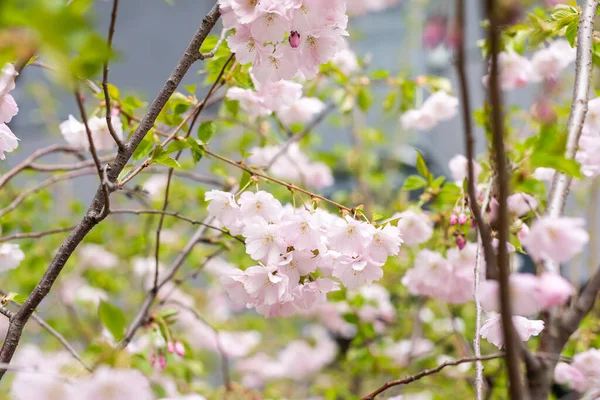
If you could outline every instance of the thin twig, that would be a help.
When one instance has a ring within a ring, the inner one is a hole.
[[[225,39],[228,31],[227,29],[223,28],[221,31],[220,36],[217,42],[212,50],[208,53],[199,53],[198,55],[198,59],[202,60],[214,57],[219,48]]]
[[[231,379],[231,375],[229,371],[229,360],[221,341],[220,332],[212,325],[205,320],[194,308],[184,304],[182,302],[175,300],[169,300],[164,303],[166,304],[170,303],[180,307],[192,313],[199,321],[203,323],[212,330],[215,335],[215,339],[217,347],[217,351],[219,352],[221,359],[221,370],[222,372],[224,385],[227,391],[232,391]]]
[[[75,163],[67,164],[46,164],[32,163],[28,165],[25,169],[32,170],[39,172],[71,171],[76,170],[95,165],[95,160],[91,159]],[[106,156],[99,156],[98,158],[101,163],[108,162],[114,159],[114,155],[108,155]]]
[[[111,101],[108,86],[108,81],[109,63],[107,59],[103,67],[103,78],[102,85],[104,94],[106,111],[106,120],[109,132],[119,149],[123,147],[123,143],[116,133],[112,124],[111,105]],[[115,30],[116,20],[119,0],[113,0],[113,4],[107,42],[109,51],[112,49],[112,43]]]
[[[72,231],[77,225],[67,227],[54,229],[46,231],[29,233],[18,233],[8,236],[0,237],[0,243],[7,242],[7,241],[23,239],[38,238],[50,235]]]
[[[414,375],[407,376],[401,379],[387,382],[382,386],[368,395],[363,397],[362,400],[373,400],[378,395],[392,387],[401,385],[405,385],[421,379],[427,376],[435,374],[447,367],[452,366],[456,366],[464,363],[468,363],[476,361],[483,361],[497,359],[503,357],[505,353],[496,353],[479,357],[471,357],[463,358],[458,360],[445,362],[434,368],[424,370]]]
[[[9,181],[21,171],[30,167],[35,160],[45,155],[57,152],[72,153],[81,153],[84,149],[79,147],[62,145],[52,145],[47,147],[43,148],[37,150],[28,157],[23,161],[6,173],[0,177],[0,189]]]

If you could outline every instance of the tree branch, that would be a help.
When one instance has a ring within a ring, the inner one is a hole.
[[[445,362],[434,368],[424,370],[414,375],[407,376],[401,379],[387,382],[382,386],[368,395],[363,397],[362,400],[373,400],[378,395],[392,387],[400,385],[405,385],[421,379],[427,376],[435,374],[447,367],[451,366],[455,366],[466,363],[477,361],[483,361],[495,359],[503,357],[505,353],[496,353],[479,357],[473,357],[463,358],[458,360]]]
[[[110,95],[108,89],[108,79],[109,65],[108,60],[104,63],[102,86],[104,94],[106,111],[106,120],[109,132],[120,150],[123,146],[123,143],[116,133],[112,124],[111,103]],[[116,20],[119,0],[113,0],[113,4],[110,23],[107,43],[109,49],[112,49],[112,43],[115,30]]]
[[[0,363],[9,363],[12,358],[20,340],[24,326],[40,303],[46,297],[68,259],[87,234],[100,222],[98,218],[105,205],[104,184],[101,183],[91,204],[82,220],[63,243],[38,284],[20,309],[11,320],[7,334],[0,351]],[[105,175],[108,182],[114,183],[121,172],[142,140],[153,126],[159,114],[185,75],[196,59],[201,45],[216,23],[219,17],[218,4],[215,4],[209,13],[202,21],[201,25],[193,37],[185,52],[163,87],[149,107],[148,111],[127,143],[119,150],[115,159],[111,164]],[[0,379],[4,374],[6,369],[0,367]]]
[[[502,327],[505,340],[506,358],[509,380],[509,390],[511,399],[516,400],[527,398],[522,380],[518,342],[512,319],[509,280],[510,271],[507,244],[509,237],[507,197],[509,193],[509,184],[507,170],[507,162],[504,145],[504,134],[502,104],[502,95],[499,83],[499,74],[498,55],[500,47],[500,29],[498,19],[501,11],[497,0],[486,0],[487,17],[490,22],[489,31],[489,36],[491,59],[491,67],[489,85],[489,98],[491,110],[493,145],[499,194],[498,231],[497,268],[499,285]],[[484,244],[486,239],[481,231]]]
[[[0,237],[0,243],[1,243],[13,240],[21,239],[34,238],[39,238],[45,236],[61,233],[67,232],[72,230],[77,226],[75,225],[63,228],[59,228],[46,231],[29,233],[19,233],[4,237]]]

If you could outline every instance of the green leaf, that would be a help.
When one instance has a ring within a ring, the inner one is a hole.
[[[107,87],[109,94],[110,98],[113,100],[118,100],[120,97],[120,92],[118,88],[114,85],[110,83],[107,83]]]
[[[216,131],[216,123],[213,121],[207,121],[202,123],[201,123],[198,129],[197,133],[198,137],[202,142],[207,143],[215,133]]]
[[[197,88],[197,84],[191,84],[189,85],[184,85],[184,87],[190,94],[194,95]]]
[[[431,180],[432,176],[428,169],[425,161],[421,153],[417,151],[417,153],[416,168],[419,174],[428,180]]]
[[[381,69],[374,71],[371,75],[372,78],[375,79],[384,79],[389,77],[390,75],[389,71]]]
[[[117,181],[121,181],[135,166],[131,164],[129,164],[125,166],[119,175],[117,179]]]
[[[347,322],[356,325],[358,325],[360,321],[357,315],[356,314],[348,313],[343,315],[343,319]]]
[[[126,319],[122,310],[115,306],[107,302],[102,300],[99,305],[98,310],[98,315],[101,322],[108,330],[112,334],[116,341],[121,340],[124,334],[126,325]]]
[[[178,161],[170,157],[166,154],[162,154],[157,157],[153,157],[152,159],[152,163],[156,163],[167,166],[173,168],[181,168],[181,166]]]
[[[358,92],[357,97],[357,101],[360,108],[363,112],[364,112],[368,111],[371,106],[373,102],[373,98],[370,92],[367,88],[361,88]]]
[[[574,19],[567,27],[566,31],[565,32],[565,37],[568,41],[571,46],[571,47],[575,47],[575,41],[577,36],[578,30],[578,19]]]
[[[193,158],[196,163],[200,161],[204,155],[204,151],[200,143],[195,139],[189,136],[186,140],[191,150]]]
[[[426,181],[423,177],[416,175],[411,175],[406,178],[403,185],[403,190],[410,191],[420,189],[426,186],[427,184],[427,179]]]
[[[21,305],[26,301],[28,297],[27,295],[21,294],[14,292],[9,292],[4,298],[5,301],[11,301]]]

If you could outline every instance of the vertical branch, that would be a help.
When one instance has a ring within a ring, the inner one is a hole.
[[[497,266],[500,290],[501,319],[506,352],[506,361],[508,370],[510,399],[517,400],[526,398],[520,368],[518,340],[512,321],[512,314],[510,298],[509,277],[510,272],[507,245],[509,231],[508,227],[509,217],[507,203],[509,188],[507,168],[507,162],[504,145],[504,135],[502,105],[502,95],[499,84],[498,57],[500,45],[500,29],[498,21],[500,10],[496,0],[487,0],[487,15],[490,23],[489,36],[491,59],[491,66],[489,86],[489,100],[491,109],[493,145],[499,195],[498,232]]]
[[[105,100],[106,114],[106,120],[109,132],[120,150],[123,146],[123,143],[116,133],[112,124],[111,103],[110,95],[108,89],[108,79],[109,65],[108,60],[104,63],[103,72],[103,77],[102,86]],[[113,0],[113,4],[107,42],[109,49],[112,49],[112,43],[115,30],[116,20],[118,8],[119,0]]]

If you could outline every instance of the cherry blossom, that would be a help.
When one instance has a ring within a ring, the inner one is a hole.
[[[545,168],[539,167],[541,168],[536,168],[534,172],[534,177],[539,180],[551,182],[553,178],[555,171],[554,169],[550,168]]]
[[[539,279],[535,275],[523,273],[510,274],[509,280],[510,288],[510,295],[513,315],[532,316],[538,313],[544,307],[540,300],[539,291]],[[497,281],[493,280],[487,280],[481,283],[480,292],[481,304],[485,312],[500,311],[499,296],[499,286]]]
[[[13,400],[28,400],[35,399],[54,400],[75,399],[74,388],[65,380],[51,374],[42,372],[40,373],[18,372],[11,384],[10,395]]]
[[[89,141],[86,130],[85,125],[69,114],[68,119],[60,124],[59,128],[65,140],[72,146],[89,148]],[[88,120],[88,128],[90,129],[92,140],[96,149],[100,151],[113,149],[117,145],[111,135],[105,118],[93,117]],[[123,139],[123,127],[120,118],[112,118],[112,125],[116,134],[119,139]]]
[[[18,74],[13,64],[9,63],[6,63],[0,72],[1,76],[0,77],[0,97],[10,92],[15,89],[15,79]]]
[[[499,314],[491,314],[481,327],[481,337],[485,339],[500,349],[504,346],[504,339],[502,330],[501,315]],[[520,339],[524,342],[533,336],[537,336],[544,328],[544,321],[540,320],[530,320],[521,316],[513,316],[512,318],[514,327]]]
[[[249,295],[259,303],[267,305],[272,305],[286,300],[290,298],[290,294],[288,290],[288,284],[289,278],[285,275],[277,272],[276,268],[272,266],[267,267],[263,266],[253,266],[244,271],[245,278],[244,281],[244,287]]]
[[[498,55],[499,79],[500,86],[504,90],[511,90],[522,87],[528,84],[532,76],[532,66],[530,61],[526,58],[513,51],[501,52]],[[486,85],[490,75],[486,75],[483,79],[484,84]]]
[[[236,222],[240,213],[240,208],[235,199],[232,193],[216,190],[212,190],[205,193],[205,200],[210,202],[207,208],[209,215],[214,217],[227,227]]]
[[[585,224],[585,220],[579,218],[561,217],[556,218],[547,216],[536,219],[530,227],[530,232],[522,242],[529,255],[536,260],[550,260],[561,263],[567,261],[580,252],[581,252],[589,240],[589,236],[583,227]]]
[[[409,110],[401,116],[402,125],[407,129],[428,130],[432,128],[440,122],[451,119],[457,114],[458,104],[458,99],[442,91],[439,91],[432,94],[423,104],[419,109]]]
[[[17,268],[24,259],[25,255],[18,244],[4,243],[0,245],[0,272],[5,272]]]
[[[281,203],[269,193],[264,191],[253,192],[245,191],[239,196],[240,214],[241,220],[248,224],[254,217],[261,217],[268,222],[274,222],[279,220],[283,212]]]
[[[80,247],[79,252],[79,259],[81,264],[87,267],[99,269],[111,269],[116,267],[119,261],[118,257],[101,246],[96,244],[85,244]]]
[[[355,53],[350,49],[346,47],[338,52],[332,59],[331,62],[341,71],[346,75],[351,75],[359,70],[359,65],[358,60]]]
[[[333,276],[339,279],[347,288],[354,288],[364,284],[369,284],[382,278],[383,276],[383,271],[381,267],[384,263],[378,263],[374,261],[366,254],[357,254],[353,256],[347,255],[343,255],[338,258],[333,272]]]
[[[575,294],[576,291],[573,285],[567,280],[558,274],[549,272],[544,272],[539,278],[539,294],[541,303],[545,309],[560,305],[565,304],[571,296]]]
[[[600,174],[600,159],[599,155],[600,149],[600,136],[594,135],[581,135],[579,142],[579,146],[575,158],[581,165],[581,171],[585,177],[593,177]]]
[[[462,155],[458,154],[451,158],[448,164],[453,179],[457,185],[461,186],[464,179],[468,177],[468,161],[466,157]],[[475,182],[477,182],[479,176],[482,171],[480,164],[473,160],[474,178]]]
[[[593,348],[583,352],[574,355],[572,364],[558,363],[555,372],[555,378],[558,383],[566,383],[572,388],[581,393],[596,389],[600,389],[600,349]]]
[[[325,104],[317,98],[308,97],[304,97],[296,101],[291,107],[281,107],[277,112],[277,116],[285,126],[289,126],[296,123],[305,123],[311,120],[325,109]]]
[[[279,260],[280,255],[286,252],[287,246],[283,236],[283,231],[280,225],[274,224],[268,224],[263,218],[255,217],[243,230],[243,234],[246,238],[246,251],[254,260],[261,261],[272,264]]]
[[[133,399],[150,400],[154,398],[150,384],[146,377],[139,370],[125,369],[112,369],[102,365],[100,368],[96,369],[92,375],[82,378],[76,385],[73,392],[73,400],[84,398],[88,400],[104,400],[108,398],[115,400],[129,400]]]
[[[389,256],[396,255],[398,254],[401,245],[403,241],[401,234],[398,228],[389,224],[384,227],[378,228],[373,234],[371,243],[369,247],[369,252],[370,256],[374,261],[384,263]]]
[[[19,139],[17,138],[6,124],[0,122],[0,160],[5,160],[5,154],[14,151],[18,147],[18,143]]]
[[[556,382],[562,384],[566,384],[570,387],[577,391],[582,392],[584,391],[586,386],[585,377],[582,372],[578,369],[568,364],[563,362],[559,362],[556,366],[554,373],[554,378]]]
[[[416,212],[411,210],[408,210],[401,213],[394,214],[393,218],[400,218],[397,225],[402,237],[404,244],[411,246],[418,245],[426,242],[433,236],[433,223],[425,213]]]
[[[18,113],[18,106],[13,96],[9,94],[0,95],[0,123],[7,123],[11,122],[12,118]]]
[[[429,340],[422,338],[417,338],[414,342],[411,340],[402,340],[398,342],[387,342],[384,350],[384,354],[393,360],[394,364],[400,367],[406,366],[410,361],[412,359],[424,356],[431,352],[434,348],[434,344]]]
[[[507,198],[507,202],[509,210],[518,216],[522,216],[528,213],[536,210],[538,206],[538,201],[532,196],[528,194],[524,193],[515,193]]]
[[[586,114],[582,131],[583,131],[584,135],[600,135],[600,97],[598,97],[588,101],[588,110]]]
[[[560,39],[554,41],[547,47],[538,51],[533,55],[531,63],[532,69],[532,81],[539,81],[543,79],[557,79],[562,70],[575,61],[576,57],[576,50],[570,46],[567,40]]]
[[[365,248],[371,242],[375,230],[372,225],[356,220],[349,216],[344,217],[346,218],[336,220],[328,232],[329,246],[335,250],[345,253],[351,254]]]

